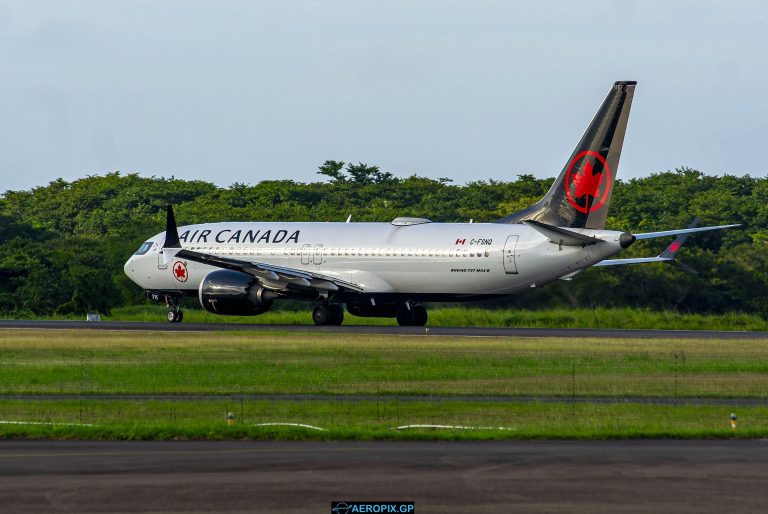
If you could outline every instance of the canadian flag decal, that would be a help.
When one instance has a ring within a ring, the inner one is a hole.
[[[466,239],[457,239],[455,243],[457,245],[462,244],[460,245],[464,245],[466,241]]]

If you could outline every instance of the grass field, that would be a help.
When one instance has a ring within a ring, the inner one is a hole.
[[[84,437],[212,437],[467,438],[554,437],[732,436],[728,416],[733,408],[727,404],[690,405],[687,399],[765,399],[765,403],[737,408],[740,421],[739,436],[768,436],[768,344],[760,341],[555,339],[260,333],[173,333],[7,330],[0,333],[0,435],[13,436],[50,434]],[[136,398],[121,400],[99,399],[104,394],[163,395],[215,395],[201,400]],[[488,428],[462,430],[445,428],[393,430],[397,426],[416,424],[451,425]],[[274,422],[304,423],[324,427],[328,431],[253,425]],[[11,395],[74,395],[88,395],[80,399],[15,398]],[[619,399],[616,403],[573,403],[574,398]],[[320,396],[312,400],[289,401],[280,395],[305,394]],[[235,411],[238,424],[227,428],[224,415]],[[272,399],[237,398],[242,395],[275,395]],[[640,403],[653,397],[669,403],[662,405]],[[439,395],[441,401],[426,401],[419,395]],[[351,395],[375,395],[377,400],[355,399]],[[41,425],[6,424],[2,421],[45,423]],[[59,425],[54,423],[87,423],[98,426]]]
[[[459,307],[429,309],[429,326],[467,326],[533,328],[605,328],[695,330],[768,330],[768,321],[759,316],[743,313],[733,313],[718,315],[687,314],[671,311],[655,311],[627,308],[603,309],[557,309],[536,311]],[[312,323],[310,311],[274,310],[258,316],[243,317],[233,316],[218,316],[196,309],[185,309],[185,322],[251,323],[307,325]],[[168,310],[155,304],[114,309],[109,315],[101,317],[106,320],[135,321],[163,321]],[[345,324],[384,325],[396,325],[395,320],[386,318],[361,318],[345,313]]]
[[[598,405],[592,404],[509,402],[491,404],[471,402],[368,401],[362,402],[325,401],[300,402],[274,401],[237,401],[230,398],[217,401],[113,401],[95,400],[69,401],[0,401],[0,410],[4,417],[27,420],[37,424],[0,424],[0,435],[7,437],[40,437],[138,439],[205,438],[219,439],[248,437],[262,439],[477,439],[709,437],[764,437],[768,431],[768,407],[743,407],[739,409],[738,431],[731,430],[729,417],[731,410],[724,406],[617,404]],[[231,411],[235,416],[235,425],[227,426],[226,417]],[[303,428],[289,423],[308,425]]]

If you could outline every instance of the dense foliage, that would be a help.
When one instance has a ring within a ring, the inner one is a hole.
[[[224,189],[207,182],[113,174],[68,182],[61,180],[27,191],[7,191],[0,200],[0,310],[7,315],[106,312],[112,307],[144,302],[142,292],[123,275],[122,264],[145,238],[163,230],[165,204],[173,203],[180,223],[247,220],[281,221],[342,221],[351,214],[354,221],[388,221],[398,216],[426,217],[436,221],[491,221],[532,204],[544,194],[553,180],[521,175],[511,182],[478,181],[459,186],[446,179],[433,180],[415,175],[402,179],[369,165],[328,161],[319,168],[324,182],[300,183],[290,180],[266,180],[253,185],[238,183]],[[706,224],[743,223],[744,228],[692,237],[680,259],[700,272],[699,277],[662,265],[629,266],[618,269],[591,269],[574,278],[509,298],[504,304],[523,307],[556,307],[633,306],[703,312],[747,311],[768,316],[768,271],[765,244],[768,239],[768,178],[711,176],[686,168],[616,183],[607,228],[637,232],[686,227],[696,215]],[[637,243],[621,256],[656,255],[670,240]]]

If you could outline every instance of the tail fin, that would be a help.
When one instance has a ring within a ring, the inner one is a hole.
[[[520,223],[526,220],[539,221],[552,226],[599,229],[604,228],[626,129],[630,109],[636,85],[636,81],[621,81],[615,83],[558,177],[544,197],[534,205],[497,221],[501,223]]]

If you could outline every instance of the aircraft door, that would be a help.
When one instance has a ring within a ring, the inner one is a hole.
[[[301,257],[301,264],[306,265],[310,264],[312,248],[312,244],[305,244],[302,246]]]
[[[324,248],[322,244],[317,244],[314,249],[313,256],[313,264],[318,265],[322,264],[323,252]]]
[[[506,240],[503,252],[503,259],[504,269],[506,274],[518,274],[515,257],[516,247],[519,237],[518,235],[509,235]]]
[[[161,270],[167,269],[168,265],[168,263],[164,261],[164,256],[162,247],[158,248],[157,255],[157,265],[158,269],[163,269]]]

